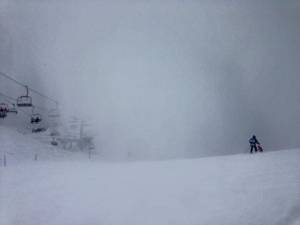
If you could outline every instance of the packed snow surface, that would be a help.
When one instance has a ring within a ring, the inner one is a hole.
[[[18,150],[23,154],[31,155],[30,151],[42,151],[44,159],[49,154],[49,160],[28,160],[23,163],[19,161],[0,168],[0,225],[7,225],[300,225],[300,149],[285,150],[274,152],[191,159],[149,162],[111,162],[80,160],[68,160],[68,156],[63,160],[57,161],[52,152],[40,143],[28,141],[29,137],[18,138],[4,141],[2,132],[0,149],[17,154]]]

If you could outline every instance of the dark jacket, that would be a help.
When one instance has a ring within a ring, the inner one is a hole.
[[[251,146],[256,146],[254,145],[260,144],[254,135],[253,137],[249,139],[249,142]]]

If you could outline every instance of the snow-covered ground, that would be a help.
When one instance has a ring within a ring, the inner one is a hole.
[[[31,139],[32,137],[1,129],[0,142],[1,156],[4,150],[19,159],[5,167],[0,167],[0,225],[300,225],[300,149],[273,152],[192,159],[149,162],[122,162],[106,163],[102,161],[71,160],[63,153],[54,153],[52,148]],[[32,161],[32,155],[38,152],[44,160]],[[65,160],[56,160],[61,156],[65,156]]]
[[[33,134],[29,131],[24,129],[18,131],[11,127],[7,126],[0,126],[0,166],[3,165],[3,160],[4,154],[6,157],[7,165],[11,166],[17,164],[31,162],[35,159],[35,154],[38,159],[38,161],[43,160],[56,160],[69,159],[80,158],[84,157],[87,158],[86,154],[77,153],[66,151],[50,145],[51,137],[44,133],[39,133]]]

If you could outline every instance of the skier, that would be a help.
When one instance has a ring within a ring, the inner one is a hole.
[[[262,151],[262,149],[259,142],[258,141],[255,135],[253,135],[252,138],[249,139],[249,143],[251,148],[250,153],[253,153],[253,148],[255,151],[256,153],[258,150],[257,146],[258,146],[260,151]]]

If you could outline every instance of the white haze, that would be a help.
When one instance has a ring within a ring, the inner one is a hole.
[[[207,1],[91,1],[0,0],[0,70],[6,72],[59,100],[65,113],[78,115],[89,121],[96,132],[97,148],[105,157],[127,157],[129,152],[134,158],[165,158],[228,154],[248,151],[248,137],[255,133],[266,149],[274,149],[300,147],[300,21],[300,1],[259,0],[251,1],[227,1],[223,0]]]

